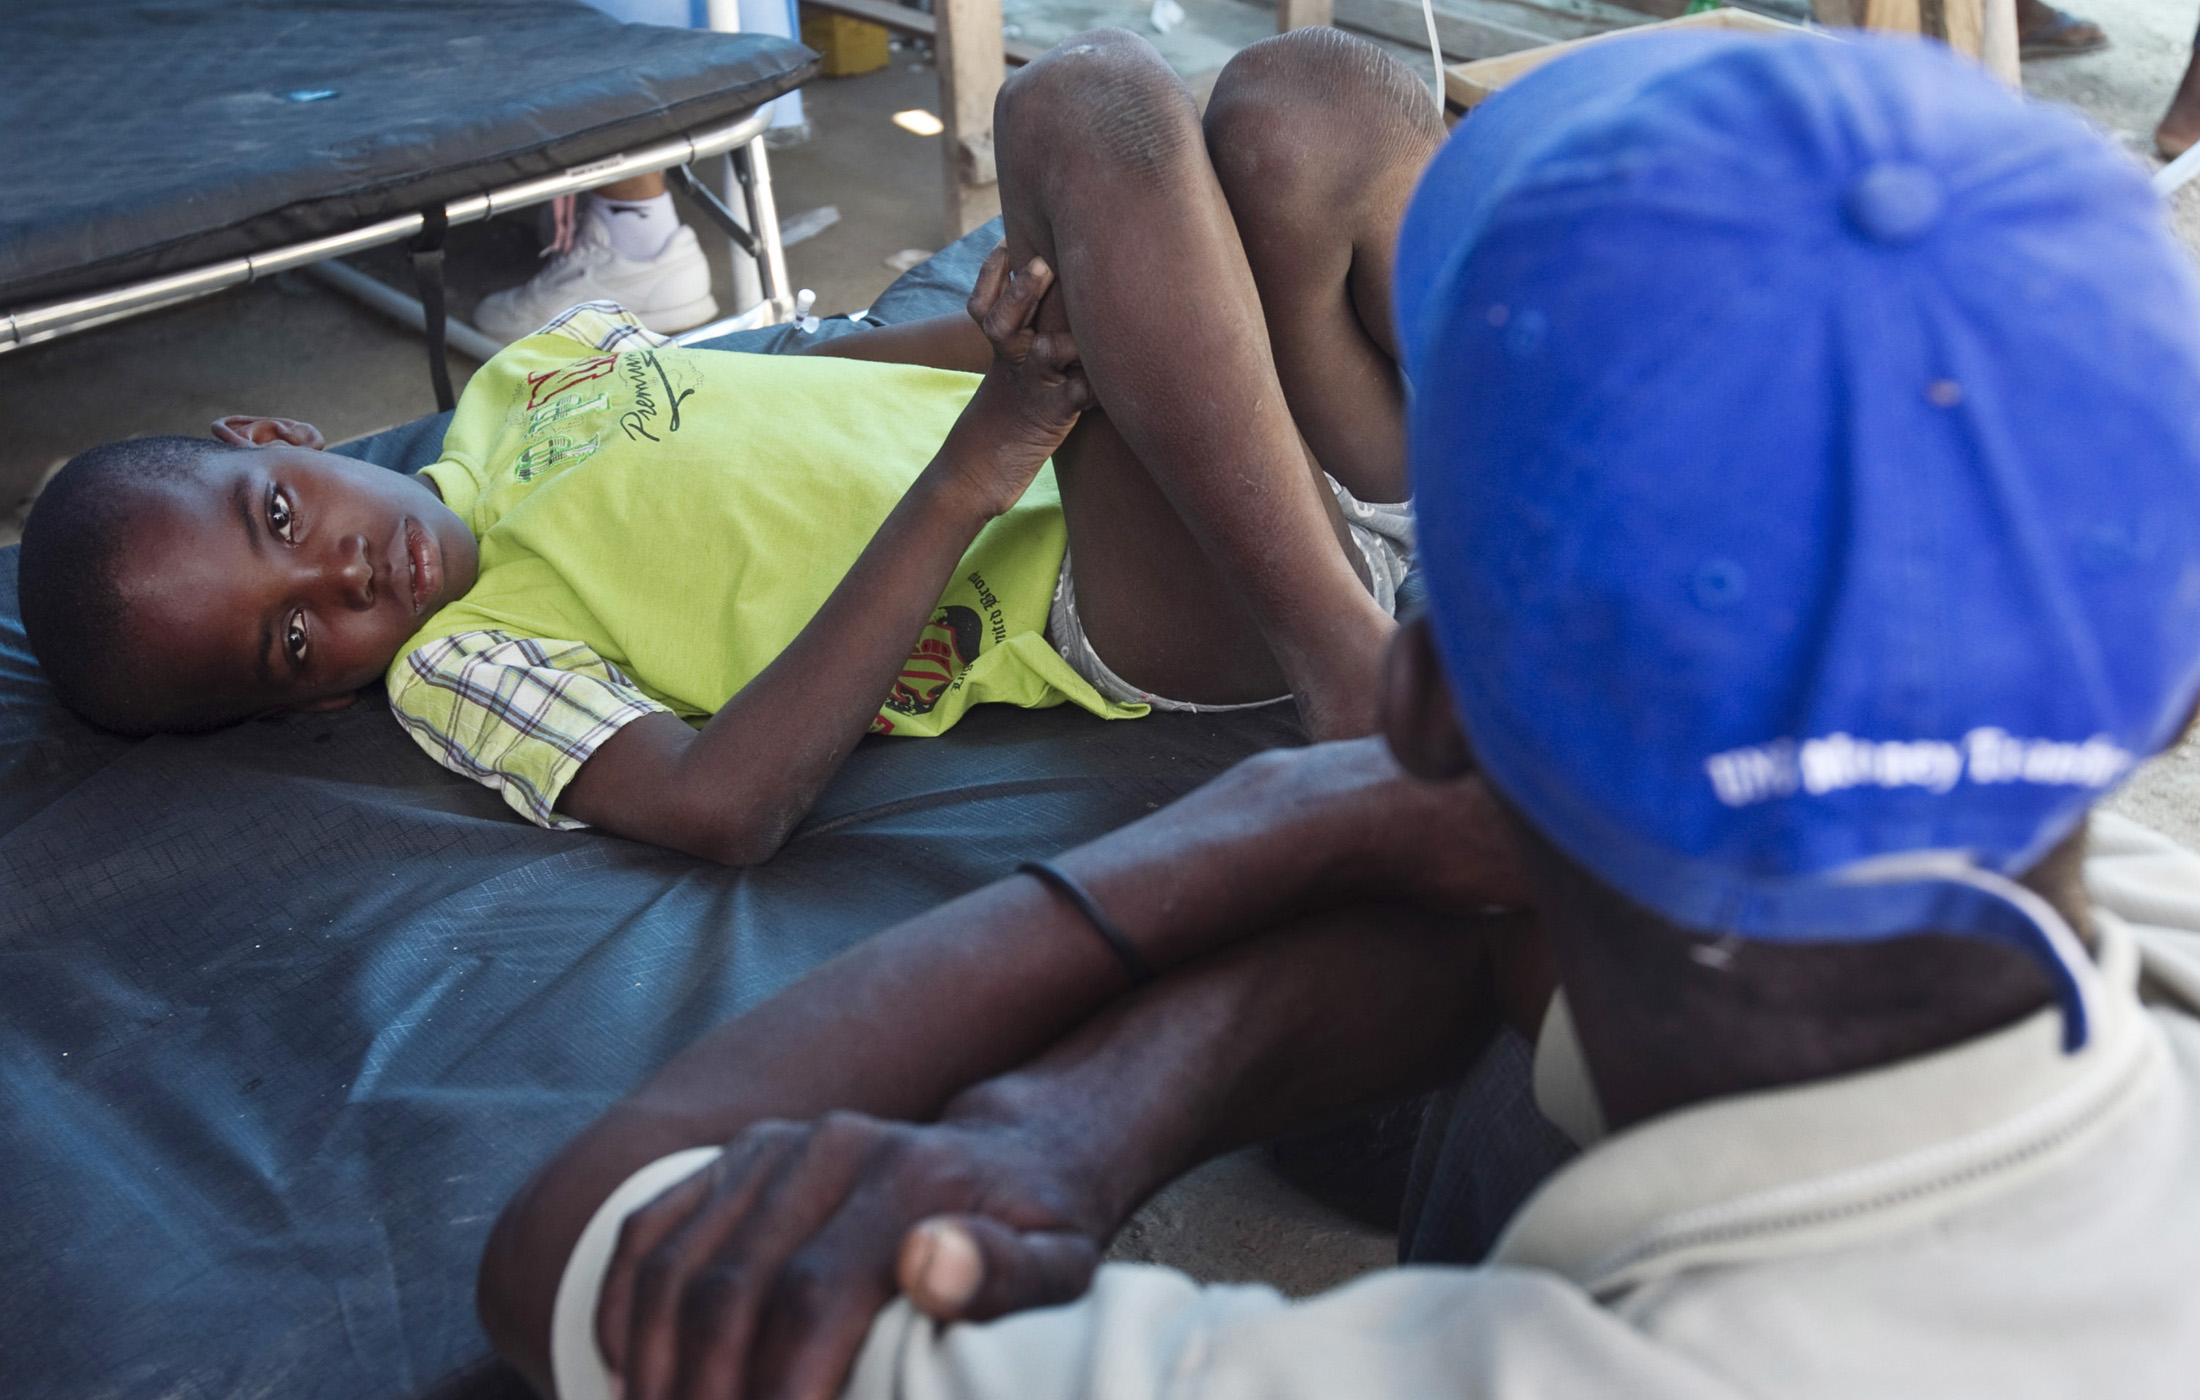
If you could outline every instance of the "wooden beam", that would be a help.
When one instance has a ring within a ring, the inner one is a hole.
[[[1921,14],[1919,0],[1864,0],[1863,27],[1875,31],[1910,34],[1921,34]]]
[[[2015,0],[1813,0],[1814,15],[1822,24],[1918,33],[1945,40],[1952,49],[1976,60],[2011,86],[2021,88],[2016,35]]]
[[[1333,22],[1333,0],[1276,0],[1277,30],[1281,33],[1300,28],[1328,25]]]
[[[992,126],[994,102],[1002,83],[1005,59],[1000,0],[935,0],[935,58],[938,76],[944,185],[943,241],[952,242],[1000,212]]]
[[[2018,27],[2014,0],[1984,0],[1980,60],[1987,69],[2013,88],[2022,90]]]
[[[1983,51],[1985,10],[1984,0],[1938,0],[1939,28],[1934,28],[1930,14],[1926,18],[1925,33],[1939,33],[1953,50],[1977,60]]]
[[[1794,35],[1812,32],[1802,27],[1753,12],[1730,7],[1701,12],[1630,29],[1625,29],[1446,67],[1446,98],[1448,105],[1467,111],[1526,73],[1555,58],[1622,35],[1639,32],[1701,28],[1726,29],[1775,35]]]
[[[936,39],[936,22],[932,15],[886,0],[800,0],[804,4],[876,23],[891,30],[932,40]],[[1013,40],[1003,40],[1004,61],[1010,66],[1019,66],[1031,62],[1045,51],[1044,47]]]

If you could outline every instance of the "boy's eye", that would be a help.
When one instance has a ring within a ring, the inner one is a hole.
[[[294,662],[301,664],[305,661],[307,646],[307,633],[302,611],[292,613],[285,627],[284,645],[287,653]]]
[[[291,505],[285,492],[278,488],[271,492],[268,510],[268,519],[271,532],[287,543],[293,542],[292,537],[293,522]]]

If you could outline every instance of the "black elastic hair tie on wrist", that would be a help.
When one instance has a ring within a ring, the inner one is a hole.
[[[1087,921],[1126,969],[1134,989],[1145,986],[1154,980],[1154,971],[1131,943],[1121,928],[1105,911],[1089,891],[1073,877],[1050,862],[1041,859],[1022,862],[1017,868],[1017,872],[1032,875],[1067,899]]]

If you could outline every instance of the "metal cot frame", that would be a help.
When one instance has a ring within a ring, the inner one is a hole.
[[[651,171],[668,170],[670,183],[757,262],[763,299],[749,311],[682,336],[693,340],[791,319],[793,309],[764,139],[771,115],[768,103],[734,120],[546,176],[454,200],[441,207],[446,225],[470,223]],[[433,210],[392,217],[355,229],[91,293],[0,312],[0,354],[249,283],[285,270],[305,268],[373,247],[418,238],[430,227]],[[324,280],[417,327],[428,323],[421,303],[339,264],[330,264]],[[728,155],[746,207],[747,226],[683,166],[718,154]],[[486,347],[496,344],[472,328],[454,325]],[[453,336],[462,349],[475,353],[462,336]]]

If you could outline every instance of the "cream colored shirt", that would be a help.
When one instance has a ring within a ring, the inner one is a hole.
[[[1111,1264],[1080,1302],[982,1325],[940,1329],[899,1301],[876,1321],[845,1394],[852,1400],[1104,1400],[1386,1397],[1828,1397],[2162,1397],[2200,1394],[2200,856],[2123,817],[2096,813],[2087,871],[2108,998],[2090,1044],[2066,1056],[2054,1010],[1944,1051],[1853,1076],[1702,1103],[1601,1139],[1550,1179],[1516,1216],[1486,1267],[1391,1269],[1298,1304],[1263,1286],[1202,1286],[1169,1269]],[[599,1400],[610,1392],[589,1328],[605,1262],[623,1216],[715,1154],[705,1148],[649,1167],[607,1202],[576,1250],[559,1293],[553,1352],[563,1400]],[[1539,1064],[1539,1090],[1565,1090],[1572,1073]],[[1563,1025],[1547,1032],[1538,1059],[1566,1056]]]

